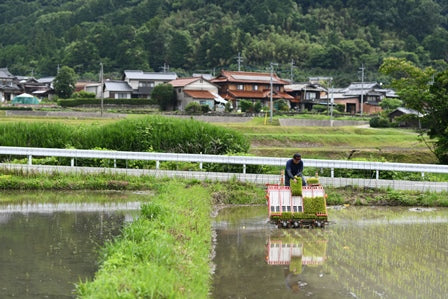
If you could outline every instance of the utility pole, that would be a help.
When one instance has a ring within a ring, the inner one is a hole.
[[[273,67],[274,65],[278,65],[278,63],[272,63],[271,61],[270,66],[270,121],[272,124],[273,120]]]
[[[291,83],[292,85],[294,81],[293,80],[293,73],[294,63],[294,59],[292,59],[291,62],[290,77]]]
[[[104,64],[100,63],[100,73],[101,89],[101,117],[103,117],[103,110],[104,94],[104,76],[103,65]]]
[[[236,57],[238,65],[238,71],[241,71],[241,64],[243,60],[243,57],[242,57],[240,52],[238,52],[238,56]]]
[[[364,95],[364,87],[363,89],[364,83],[364,73],[365,69],[363,65],[363,63],[360,69],[361,71],[361,107],[360,112],[361,118],[363,115],[363,111]]]
[[[165,62],[162,68],[161,66],[163,73],[167,73],[169,70],[169,64],[168,66]]]

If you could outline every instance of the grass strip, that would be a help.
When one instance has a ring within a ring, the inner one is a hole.
[[[211,205],[209,192],[198,184],[188,184],[177,181],[171,181],[159,186],[155,198],[149,203],[143,206],[140,218],[125,228],[121,236],[114,241],[107,244],[102,253],[103,262],[93,281],[81,283],[77,286],[77,292],[80,298],[207,298],[210,290],[211,275],[210,270],[211,234]]]

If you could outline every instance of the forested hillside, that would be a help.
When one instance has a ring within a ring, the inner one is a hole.
[[[292,64],[294,80],[303,80],[310,75],[333,75],[338,83],[358,79],[358,70],[363,63],[366,68],[367,80],[376,80],[378,68],[384,57],[392,56],[405,58],[421,66],[433,65],[436,69],[445,68],[448,57],[448,27],[447,20],[448,0],[218,0],[34,0],[3,0],[0,4],[0,67],[8,67],[11,72],[17,75],[33,75],[37,77],[56,74],[57,66],[67,65],[75,69],[77,73],[85,77],[97,78],[100,62],[104,63],[105,73],[117,74],[125,69],[136,69],[160,71],[164,63],[181,75],[188,75],[194,72],[218,72],[221,68],[237,69],[237,56],[240,51],[242,58],[241,70],[266,70],[271,61],[279,64],[277,71],[284,77],[289,78]]]

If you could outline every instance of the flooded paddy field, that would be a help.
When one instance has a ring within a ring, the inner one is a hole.
[[[266,207],[233,207],[221,210],[214,224],[217,233],[213,298],[390,298],[446,298],[448,291],[448,209],[438,209],[381,207],[337,207],[329,208],[330,225],[324,229],[278,229],[267,222]]]
[[[18,204],[0,204],[0,298],[74,298],[75,283],[92,279],[98,268],[99,250],[104,243],[120,233],[121,229],[125,223],[133,220],[138,214],[140,202],[125,202],[95,203],[91,196],[102,196],[106,195],[90,194],[89,203],[80,202],[79,194],[73,194],[76,199],[74,203],[70,203],[70,198],[66,198],[68,202],[56,204],[51,202],[35,204],[25,200]],[[49,193],[50,197],[54,197],[55,193]],[[21,194],[26,198],[30,194]],[[68,192],[63,196],[71,196]]]

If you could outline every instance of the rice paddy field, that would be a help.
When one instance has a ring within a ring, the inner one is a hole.
[[[280,126],[278,120],[265,123],[262,118],[255,118],[247,122],[241,123],[227,123],[226,126],[242,133],[247,137],[251,144],[250,153],[257,156],[280,157],[289,157],[295,152],[300,152],[304,158],[315,159],[347,159],[388,162],[417,163],[437,163],[437,159],[432,153],[416,131],[411,129],[391,128],[371,128],[367,125],[361,126],[333,127],[304,127]]]
[[[249,153],[256,156],[279,157],[289,157],[295,152],[300,152],[306,159],[345,159],[388,162],[417,163],[438,163],[436,159],[417,131],[411,129],[391,128],[371,128],[367,125],[362,126],[328,127],[280,126],[277,116],[271,121],[262,117],[253,117],[244,122],[233,122],[231,117],[228,122],[213,122],[218,126],[222,126],[242,133],[250,142],[250,148]],[[86,118],[76,117],[68,118],[46,117],[10,117],[0,114],[0,123],[21,122],[34,122],[49,123],[62,122],[66,124],[100,126],[119,121],[119,118]],[[141,115],[128,114],[125,118],[134,118],[141,117]]]

